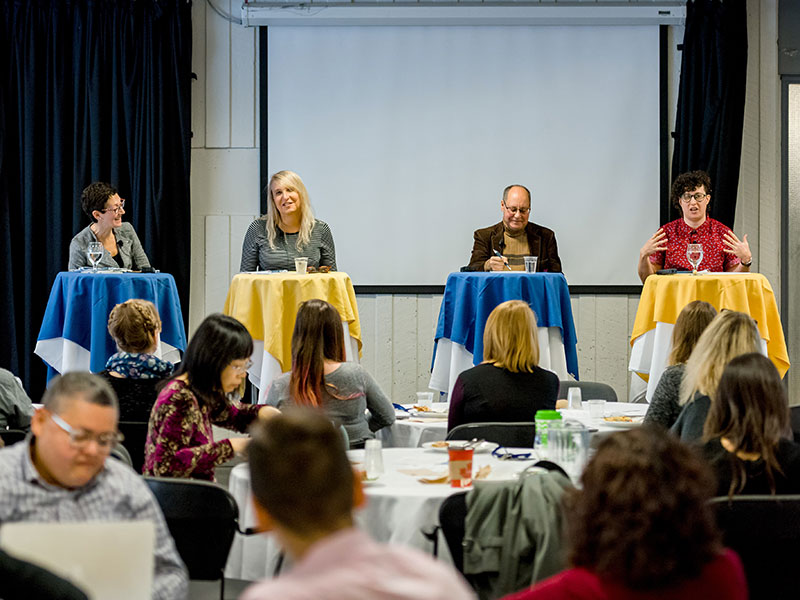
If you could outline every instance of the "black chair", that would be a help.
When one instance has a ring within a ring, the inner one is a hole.
[[[180,555],[188,570],[190,579],[209,581],[220,580],[220,599],[224,599],[224,569],[236,531],[246,534],[255,533],[251,530],[241,531],[238,524],[239,510],[234,497],[225,489],[213,483],[195,480],[148,477],[143,477],[156,497]]]
[[[470,423],[457,426],[447,433],[446,440],[471,440],[475,438],[481,439],[508,447],[534,448],[535,422],[527,422],[510,423],[504,422],[484,422],[482,423]]]
[[[23,441],[27,435],[27,432],[21,430],[11,429],[0,429],[0,436],[5,446],[9,446],[19,442]]]
[[[604,383],[587,381],[560,381],[558,399],[567,399],[569,388],[579,388],[581,391],[581,396],[582,400],[599,399],[605,400],[608,402],[618,402],[616,391],[609,385]]]
[[[466,496],[467,492],[460,492],[447,497],[441,505],[439,511],[439,523],[452,558],[454,565],[459,572],[463,574],[463,540],[465,533],[465,521],[467,509],[466,504]]]
[[[715,498],[711,501],[716,510],[718,524],[723,533],[724,543],[739,554],[745,570],[751,599],[797,598],[798,592],[798,579],[794,570],[800,563],[800,495],[771,496],[767,495],[744,495],[731,498],[725,497]]]
[[[145,445],[148,428],[148,422],[119,421],[118,426],[118,430],[123,434],[124,438],[122,444],[130,455],[132,468],[138,473],[142,473],[144,461]]]
[[[796,442],[800,442],[800,405],[796,406],[790,407],[790,419],[791,427],[795,443]]]

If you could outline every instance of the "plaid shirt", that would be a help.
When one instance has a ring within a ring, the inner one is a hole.
[[[153,600],[173,600],[186,598],[188,582],[187,573],[177,551],[157,502],[142,478],[116,459],[108,458],[102,471],[89,484],[77,489],[66,489],[49,484],[41,478],[32,462],[30,452],[31,439],[0,450],[0,523],[24,521],[43,522],[109,521],[130,520],[153,520],[156,529],[155,566],[152,595]]]

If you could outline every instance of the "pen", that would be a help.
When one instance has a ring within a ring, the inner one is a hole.
[[[501,258],[502,259],[503,258],[501,254],[498,250],[494,249],[493,251],[494,255]],[[508,270],[512,270],[511,269],[507,262],[503,261],[505,266]]]

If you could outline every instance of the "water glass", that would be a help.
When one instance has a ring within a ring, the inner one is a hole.
[[[703,257],[703,249],[701,244],[688,244],[687,247],[687,253],[686,253],[688,262],[692,265],[693,269],[693,273],[696,274],[699,265],[702,261]]]
[[[103,247],[102,243],[96,241],[94,242],[89,242],[87,249],[87,255],[88,259],[92,265],[93,272],[97,272],[97,265],[101,259],[103,254]]]
[[[296,257],[295,260],[295,269],[296,273],[301,274],[307,274],[308,258],[306,257]]]
[[[582,423],[571,420],[551,422],[549,433],[549,459],[562,467],[574,482],[578,480],[587,462],[590,444],[590,432]]]
[[[574,410],[582,410],[581,389],[576,387],[571,387],[568,391],[568,404],[567,408]]]
[[[530,273],[535,273],[537,270],[538,256],[525,256],[524,259],[525,272]]]
[[[587,400],[588,411],[590,418],[597,419],[602,419],[605,415],[605,407],[606,401],[599,399]]]
[[[431,407],[433,400],[433,392],[417,392],[416,394],[417,400],[416,405],[424,407]]]
[[[384,469],[382,453],[382,444],[381,440],[371,439],[365,442],[365,460],[364,458],[366,477],[367,480],[374,480],[384,473]]]

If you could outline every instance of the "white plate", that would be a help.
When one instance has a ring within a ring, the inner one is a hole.
[[[413,418],[432,419],[448,419],[448,412],[430,411],[419,411],[413,410],[409,413]]]
[[[643,423],[644,417],[632,417],[633,421],[608,421],[604,419],[601,421],[603,425],[613,428],[628,429],[639,426]]]
[[[489,453],[498,445],[491,442],[484,441],[475,447],[474,452],[477,453]],[[427,442],[422,444],[423,448],[437,452],[445,453],[449,450],[447,446],[436,446],[433,444],[440,444],[443,442]],[[455,440],[444,443],[448,444],[452,444],[455,446],[461,446],[467,442],[464,440]]]

